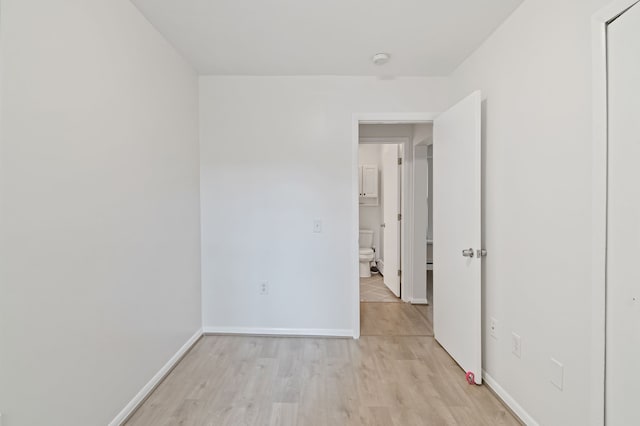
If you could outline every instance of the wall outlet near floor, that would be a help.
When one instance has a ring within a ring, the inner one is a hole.
[[[521,358],[521,337],[517,334],[514,332],[512,332],[512,352],[516,357]]]
[[[563,388],[563,368],[564,370],[563,364],[553,358],[550,358],[550,380],[552,384],[562,391]]]
[[[259,294],[265,296],[269,294],[269,283],[266,281],[264,281],[260,283],[259,288]]]
[[[489,332],[491,336],[492,337],[497,340],[498,339],[497,330],[498,326],[498,322],[494,317],[490,318],[489,327]]]

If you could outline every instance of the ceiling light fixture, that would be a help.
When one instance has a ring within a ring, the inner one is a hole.
[[[387,63],[390,59],[390,55],[386,53],[376,53],[372,58],[373,63],[376,65],[383,65]]]

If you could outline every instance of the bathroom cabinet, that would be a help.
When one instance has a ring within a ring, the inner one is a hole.
[[[359,190],[361,198],[378,198],[378,167],[374,165],[361,165],[359,168]]]

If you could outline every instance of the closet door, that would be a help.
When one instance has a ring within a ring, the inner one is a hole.
[[[640,254],[640,123],[639,115],[640,111],[640,4],[636,4],[608,25],[608,97],[609,119],[608,162],[608,220],[607,253],[607,315],[606,392],[606,419],[608,425],[640,425],[640,382],[637,370],[640,359],[640,269],[637,265]]]

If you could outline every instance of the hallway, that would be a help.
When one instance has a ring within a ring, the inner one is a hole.
[[[433,336],[433,276],[430,270],[428,276],[427,292],[428,300],[432,301],[430,305],[404,303],[401,299],[395,296],[385,285],[383,281],[383,276],[377,274],[370,277],[360,279],[361,336]]]

